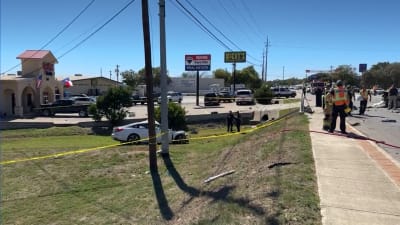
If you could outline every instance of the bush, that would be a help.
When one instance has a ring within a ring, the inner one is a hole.
[[[93,120],[95,120],[97,122],[101,121],[102,117],[102,116],[97,108],[96,104],[91,104],[88,109],[89,114],[92,115]]]
[[[168,105],[168,127],[174,130],[187,130],[187,126],[185,117],[186,115],[185,109],[178,104],[173,102],[169,102]],[[157,107],[156,109],[155,107],[155,119],[160,122],[161,122],[161,107]]]
[[[272,101],[273,94],[269,86],[265,85],[263,85],[263,86],[256,90],[254,94],[254,96],[259,104],[271,104],[271,99]]]

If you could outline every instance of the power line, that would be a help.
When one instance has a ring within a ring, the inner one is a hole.
[[[102,25],[90,34],[85,38],[70,49],[64,53],[60,56],[57,58],[60,59],[70,52],[77,48],[78,47],[85,42],[95,34],[105,27],[105,26],[113,20],[120,14],[129,6],[136,0],[131,0],[122,8],[115,14]]]
[[[50,44],[66,30],[84,13],[95,1],[96,0],[92,0],[89,4],[84,7],[78,14],[77,16],[76,16],[62,29],[52,38],[38,50],[33,54],[31,55],[33,56],[39,52],[41,50],[42,50]],[[16,68],[22,64],[20,63],[18,63],[18,64],[9,69],[4,72],[1,73],[4,74]]]
[[[241,48],[236,44],[229,38],[220,30],[203,14],[191,3],[187,0],[185,0],[201,17],[205,20],[221,35],[227,40],[234,46],[238,49],[241,50],[243,49]],[[260,62],[260,61],[251,55],[249,54],[247,54],[249,57],[255,60]]]
[[[214,39],[224,47],[229,50],[231,51],[233,50],[216,36],[200,21],[184,6],[178,1],[180,0],[176,0],[176,1],[178,4],[187,14],[184,15],[189,15],[196,21],[196,25],[199,25],[207,31],[206,33]]]
[[[259,34],[260,39],[262,40],[264,35],[260,32],[258,28],[260,26],[256,26],[258,25],[256,21],[257,21],[254,17],[250,10],[247,6],[246,2],[243,0],[241,0],[241,2],[243,6],[243,7],[249,16],[250,20],[254,21],[253,22],[252,24],[253,24],[255,29],[254,29],[256,32],[258,36]],[[246,17],[244,17],[244,18],[247,22]]]
[[[131,0],[109,19],[103,24],[98,28],[81,41],[75,45],[67,51],[62,54],[62,55],[57,58],[60,59],[78,47],[85,42],[95,34],[105,27],[105,26],[113,20],[120,14],[129,6],[136,0]],[[32,73],[39,71],[42,68],[40,67],[39,67],[31,71],[29,72]]]

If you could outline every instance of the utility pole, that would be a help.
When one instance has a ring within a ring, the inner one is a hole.
[[[265,60],[266,58],[265,63],[265,75],[264,77],[266,82],[267,80],[267,70],[268,66],[267,68],[268,62],[268,51],[270,44],[270,42],[267,35],[266,49],[266,53]]]
[[[115,71],[116,72],[117,82],[119,82],[119,66],[117,63]]]
[[[167,90],[166,55],[166,43],[165,20],[165,0],[159,0],[160,37],[160,72],[161,100],[161,122],[162,138],[161,155],[165,155],[169,154],[169,140],[168,133],[169,135],[168,128],[169,127],[168,120],[168,109]]]
[[[110,69],[109,73],[110,77],[110,81],[112,78],[112,71]]]
[[[236,87],[236,62],[235,62],[231,65],[233,65],[233,92],[235,95]]]
[[[156,147],[157,147],[156,139],[154,111],[153,90],[153,77],[152,70],[151,51],[150,32],[149,19],[148,4],[148,0],[142,0],[142,17],[144,42],[145,64],[146,83],[147,93],[147,100],[148,120],[148,124],[149,132],[148,130],[149,142],[149,157],[150,171],[154,172],[158,171],[157,166]]]
[[[285,68],[285,66],[283,66],[283,82],[284,80]]]
[[[261,74],[262,76],[261,80],[264,81],[264,68],[265,64],[264,63],[265,57],[265,53],[263,50],[263,57],[262,66],[262,70]]]

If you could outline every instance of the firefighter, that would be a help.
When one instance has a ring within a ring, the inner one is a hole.
[[[340,129],[342,134],[347,134],[346,129],[345,121],[346,115],[345,109],[348,107],[349,102],[347,96],[347,92],[343,86],[342,80],[338,80],[336,83],[337,88],[334,88],[334,92],[332,98],[333,107],[332,112],[332,118],[331,125],[329,131],[332,134],[336,127],[336,121],[339,114],[340,120]]]

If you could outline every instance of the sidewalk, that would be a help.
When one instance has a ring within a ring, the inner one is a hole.
[[[333,224],[342,225],[365,225],[369,224],[374,225],[380,224],[385,225],[396,225],[400,224],[400,166],[393,160],[381,149],[376,144],[369,141],[353,139],[342,136],[328,134],[316,133],[311,132],[312,147],[314,156],[320,201],[322,220],[323,225]],[[310,115],[310,131],[322,131],[322,125],[323,113],[321,108],[313,107],[314,113]],[[347,132],[360,135],[354,128],[347,124]]]

